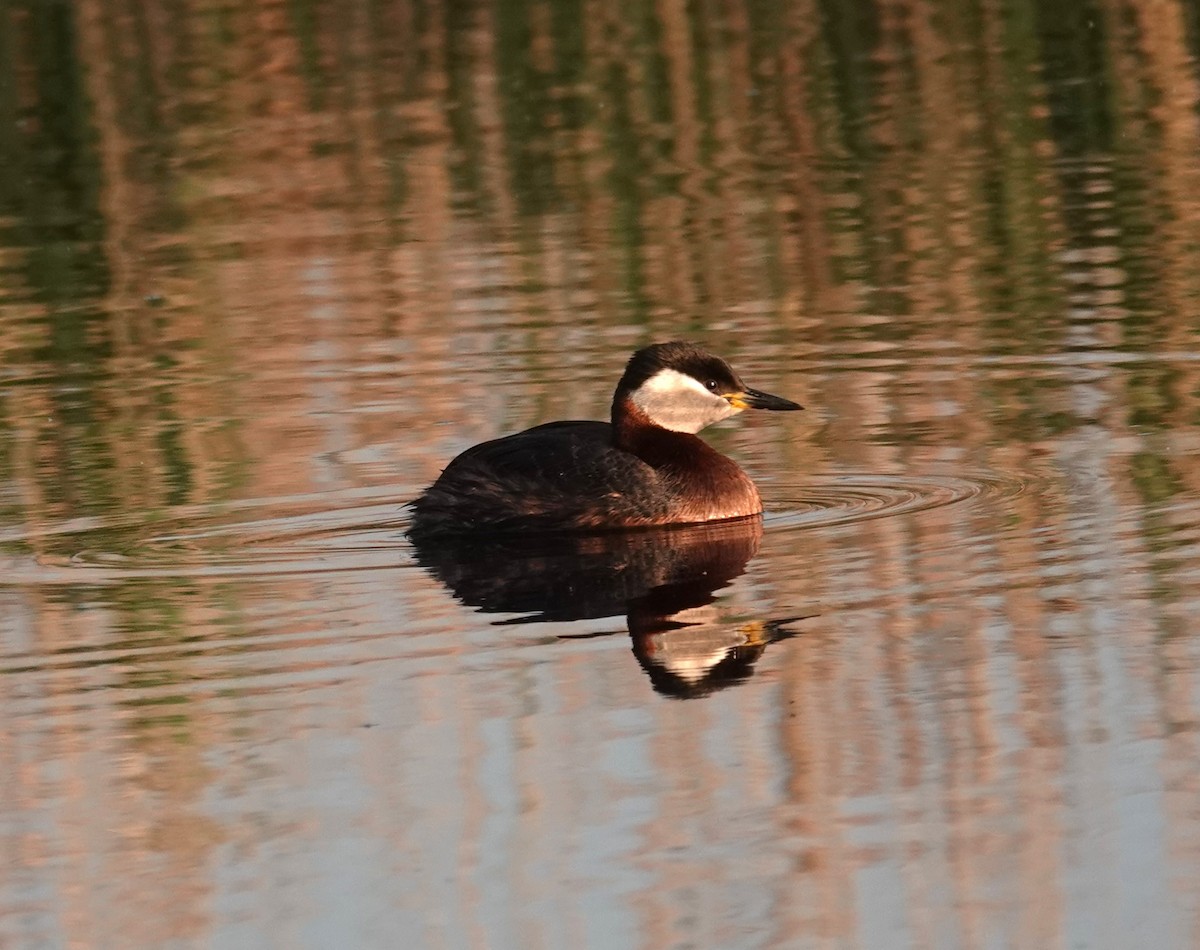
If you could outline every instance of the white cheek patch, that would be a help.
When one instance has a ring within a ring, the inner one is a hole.
[[[631,394],[631,400],[654,424],[671,431],[696,433],[708,425],[739,412],[724,398],[709,391],[695,378],[671,369],[664,369],[657,372]]]

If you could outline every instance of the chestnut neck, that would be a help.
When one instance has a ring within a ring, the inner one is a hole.
[[[616,447],[632,453],[654,464],[653,460],[646,458],[646,454],[654,444],[665,440],[668,444],[676,439],[695,439],[695,436],[666,429],[656,424],[627,396],[619,394],[614,400],[612,411],[613,442]]]
[[[681,522],[714,520],[758,514],[762,511],[761,500],[753,483],[733,460],[722,455],[695,434],[669,430],[655,424],[629,400],[614,400],[612,423],[614,447],[634,454],[674,485],[677,492],[672,517]]]

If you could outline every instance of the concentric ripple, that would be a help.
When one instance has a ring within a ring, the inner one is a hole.
[[[409,564],[405,514],[399,500],[410,492],[377,488],[366,492],[310,495],[248,501],[217,508],[189,507],[170,510],[140,522],[131,518],[90,518],[3,533],[0,542],[10,553],[0,553],[0,585],[59,584],[109,584],[144,578],[179,577],[256,577],[387,569]],[[1001,476],[888,476],[844,474],[811,478],[800,494],[767,515],[768,528],[813,529],[924,511],[987,496],[1011,496],[1025,489],[1022,480]]]
[[[0,535],[0,585],[63,584],[103,585],[145,578],[182,577],[255,577],[395,568],[405,563],[403,499],[412,495],[412,490],[375,488],[370,490],[257,499],[217,506],[188,506],[155,513],[140,521],[132,517],[90,518],[40,526],[26,531],[10,530]]]
[[[1014,477],[992,473],[967,476],[854,475],[850,474],[817,477],[805,484],[802,495],[783,503],[788,507],[768,513],[767,520],[769,526],[805,529],[845,525],[872,519],[917,513],[981,498],[1003,498],[1018,495],[1026,489],[1026,481]]]

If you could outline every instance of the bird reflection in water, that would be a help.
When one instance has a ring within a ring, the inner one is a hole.
[[[658,692],[678,698],[696,698],[747,680],[767,645],[795,634],[786,625],[801,618],[736,620],[716,603],[715,593],[743,573],[758,549],[763,529],[760,516],[735,521],[607,534],[445,539],[415,545],[418,561],[465,605],[490,613],[520,614],[501,623],[517,624],[626,616],[633,652]],[[577,639],[611,635],[606,633],[562,637]]]

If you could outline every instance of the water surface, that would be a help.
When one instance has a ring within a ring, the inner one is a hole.
[[[83,1],[0,5],[0,806],[0,943],[6,947],[937,947],[1188,948],[1200,940],[1200,258],[1197,24],[1188,6],[1145,2],[856,3],[324,2],[248,6]],[[603,418],[625,359],[640,344],[694,338],[728,358],[751,386],[798,400],[805,413],[744,415],[705,434],[753,474],[768,507],[762,522],[568,542],[415,550],[402,506],[471,443],[556,418]]]

